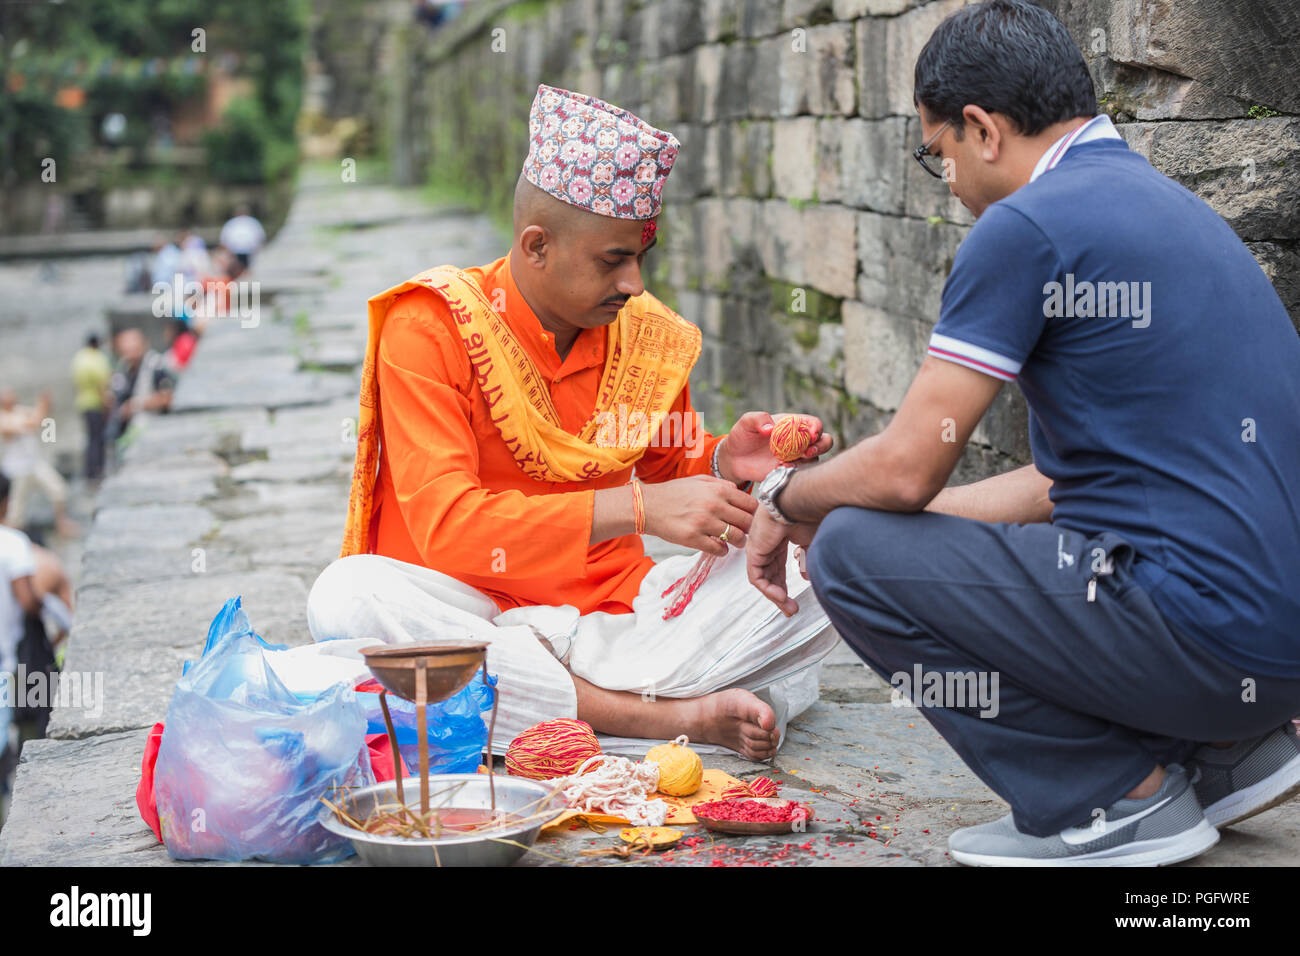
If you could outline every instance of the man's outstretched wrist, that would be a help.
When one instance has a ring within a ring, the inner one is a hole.
[[[779,498],[794,476],[795,469],[789,465],[781,465],[771,471],[757,487],[755,494],[760,504],[771,517],[781,525],[788,526],[796,523],[778,503]]]

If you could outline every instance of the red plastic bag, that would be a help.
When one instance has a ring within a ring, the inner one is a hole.
[[[150,827],[158,841],[162,842],[161,829],[154,791],[154,771],[165,725],[159,721],[153,727],[148,736],[142,762],[142,774],[136,792],[136,801],[141,817]]]
[[[377,783],[391,780],[395,777],[390,743],[386,734],[371,734],[366,736],[366,740],[372,768]],[[399,752],[398,757],[403,778],[410,775],[406,765]]]
[[[395,777],[390,743],[386,733],[376,733],[365,736],[373,772],[377,783],[391,780]],[[370,678],[360,682],[353,687],[356,692],[379,693],[384,689],[376,679]],[[407,767],[399,751],[398,758],[401,763],[401,769],[403,778],[409,775]]]
[[[161,828],[154,791],[154,773],[164,728],[164,722],[158,722],[151,729],[143,756],[141,777],[136,790],[136,802],[141,817],[153,832],[158,841],[162,843]],[[386,734],[372,734],[365,737],[373,772],[377,783],[390,780],[395,776],[391,748]],[[409,776],[409,772],[399,753],[398,757],[403,777]]]

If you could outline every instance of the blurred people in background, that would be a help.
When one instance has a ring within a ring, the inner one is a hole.
[[[16,529],[0,526],[0,680],[7,682],[6,693],[0,695],[0,820],[7,808],[12,773],[17,760],[18,736],[13,704],[18,648],[24,636],[27,616],[39,614],[40,602],[34,587],[36,567],[32,546],[26,535]],[[10,494],[10,481],[0,473],[0,511],[4,511]]]
[[[193,353],[198,337],[184,319],[175,319],[168,323],[167,332],[168,347],[165,356],[166,365],[172,372],[180,372],[187,366]]]
[[[253,257],[266,241],[266,235],[260,222],[250,214],[250,208],[245,204],[240,204],[235,211],[235,216],[224,224],[220,233],[220,243],[236,257],[243,269],[250,268]]]
[[[152,287],[153,253],[137,251],[128,258],[126,269],[126,278],[124,291],[128,294],[146,292],[150,292]]]
[[[54,702],[47,694],[43,703],[29,700],[19,692],[29,685],[33,674],[40,672],[50,675],[60,669],[63,649],[59,647],[70,631],[72,599],[70,583],[57,555],[31,542],[27,535],[16,529],[0,526],[0,681],[7,682],[0,696],[0,823],[4,820],[12,778],[24,740],[43,737]],[[11,487],[7,478],[0,474],[0,512],[6,507]],[[23,684],[16,679],[21,667]],[[49,634],[57,635],[52,643]]]
[[[175,238],[160,234],[154,238],[153,247],[153,258],[151,266],[151,285],[160,283],[171,285],[175,280],[175,275],[181,270],[181,250]]]
[[[227,283],[239,278],[244,272],[246,268],[246,264],[223,246],[218,246],[210,258],[212,273],[208,278],[214,282]]]
[[[192,227],[182,233],[180,244],[180,270],[187,280],[197,280],[211,272],[208,249],[203,239]]]
[[[142,331],[137,328],[121,330],[114,338],[114,348],[119,360],[111,379],[112,406],[109,416],[109,435],[114,439],[121,438],[135,415],[166,412],[170,407],[176,379],[160,353],[150,348]]]
[[[4,522],[15,528],[23,528],[28,519],[27,511],[32,492],[39,489],[51,503],[55,514],[57,532],[64,537],[75,537],[79,532],[79,527],[66,516],[68,487],[66,482],[41,454],[38,436],[50,414],[52,400],[48,392],[41,393],[35,407],[19,406],[13,388],[0,389],[0,439],[3,443],[3,450],[0,454],[0,471],[9,479],[11,486]]]
[[[63,642],[70,631],[72,620],[73,597],[71,584],[59,555],[33,541],[31,545],[35,568],[33,585],[41,610],[51,649],[55,651],[60,665],[64,651]]]
[[[200,277],[204,293],[200,306],[189,317],[189,331],[196,336],[202,336],[212,318],[226,314],[229,307],[229,285],[244,272],[244,265],[225,246],[218,246],[212,252],[209,258],[210,272]]]
[[[88,335],[85,345],[74,354],[71,367],[75,390],[76,407],[82,416],[85,429],[84,474],[87,481],[93,483],[102,479],[105,459],[104,437],[112,367],[108,358],[102,350],[98,333],[93,332]]]
[[[209,255],[205,242],[192,227],[170,236],[161,232],[153,237],[150,253],[138,252],[132,254],[127,263],[126,293],[151,292],[156,283],[173,284],[178,273],[188,280],[197,279],[210,271]]]
[[[126,293],[151,292],[157,282],[175,286],[177,274],[182,275],[182,282],[198,281],[206,287],[211,282],[227,282],[236,278],[248,268],[254,255],[265,242],[266,236],[260,223],[247,213],[248,206],[240,206],[237,215],[223,226],[220,244],[210,249],[193,226],[171,236],[159,232],[153,239],[150,252],[136,252],[129,258],[126,269]]]

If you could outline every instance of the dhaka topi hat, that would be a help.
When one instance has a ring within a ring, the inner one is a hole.
[[[681,144],[670,133],[654,128],[630,112],[593,97],[540,84],[529,115],[529,150],[522,169],[528,181],[559,200],[600,215],[623,219],[652,220],[660,213],[662,191]],[[654,232],[654,222],[647,222],[645,230],[645,242]]]

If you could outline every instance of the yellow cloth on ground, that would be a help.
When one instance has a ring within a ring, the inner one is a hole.
[[[733,787],[745,787],[744,782],[720,770],[705,768],[700,789],[690,796],[678,797],[657,793],[652,797],[664,800],[670,808],[664,825],[690,825],[698,822],[690,808],[697,803],[721,799],[724,791]],[[542,827],[543,832],[579,819],[586,824],[630,824],[626,817],[595,813],[587,813],[577,810],[566,810]]]

